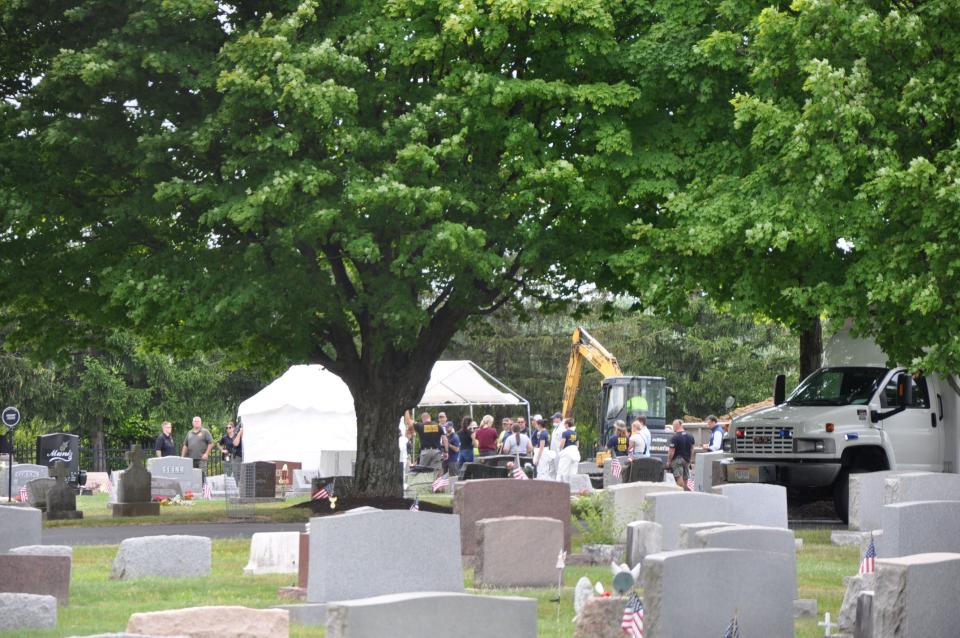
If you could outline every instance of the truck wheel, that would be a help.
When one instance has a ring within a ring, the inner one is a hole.
[[[848,524],[849,512],[848,506],[849,488],[849,470],[843,469],[836,478],[833,489],[833,497],[836,516],[845,524]]]

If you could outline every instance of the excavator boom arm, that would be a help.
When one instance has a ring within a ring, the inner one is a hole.
[[[564,418],[571,417],[582,370],[582,364],[584,359],[591,363],[605,378],[619,376],[624,376],[615,357],[581,327],[577,327],[572,336],[572,346],[567,368],[564,390],[562,412]]]

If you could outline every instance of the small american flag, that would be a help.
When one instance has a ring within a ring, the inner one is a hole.
[[[556,569],[565,569],[565,560],[567,555],[567,551],[561,550],[558,555],[558,558],[556,564]]]
[[[436,478],[432,484],[432,491],[437,492],[447,488],[449,485],[449,479],[446,474],[442,474]]]
[[[621,630],[632,638],[643,638],[644,635],[643,622],[644,611],[642,602],[635,592],[632,592],[625,607],[621,623]]]
[[[621,477],[622,467],[619,461],[616,457],[613,457],[611,461],[611,472],[614,477]]]
[[[693,472],[691,471],[688,478],[687,483],[687,489],[691,491],[695,490],[695,477]]]
[[[529,478],[522,468],[519,464],[515,464],[515,465],[512,471],[512,475],[514,479],[518,479],[525,480]]]
[[[332,484],[328,484],[323,486],[312,495],[312,500],[320,500],[329,499],[332,494],[329,493],[333,491]]]
[[[28,503],[29,499],[27,489],[25,486],[21,486],[19,491],[20,501],[24,503]]]
[[[418,512],[420,510],[419,501],[419,497],[416,497],[413,503],[410,507],[409,510],[414,512]]]
[[[871,537],[870,542],[859,565],[859,574],[874,573],[875,569],[876,550],[873,538]]]
[[[203,486],[203,496],[205,500],[212,500],[212,489],[209,483],[205,483]]]
[[[735,613],[729,624],[726,629],[723,638],[739,638],[739,627],[738,623],[737,614]]]

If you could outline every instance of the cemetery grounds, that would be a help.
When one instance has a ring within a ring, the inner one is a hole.
[[[250,539],[213,539],[212,575],[204,578],[176,579],[147,578],[131,581],[112,581],[109,576],[118,545],[82,545],[74,547],[69,606],[58,609],[58,625],[55,629],[0,632],[0,637],[46,638],[124,631],[131,613],[210,605],[239,605],[260,608],[295,602],[277,597],[278,588],[296,585],[296,575],[243,575],[243,569],[249,558]],[[806,529],[795,531],[804,544],[797,554],[799,598],[817,600],[819,617],[795,620],[795,635],[802,638],[822,637],[824,629],[816,624],[827,610],[837,618],[844,592],[843,577],[857,574],[859,558],[857,546],[840,547],[830,543],[830,529]],[[570,638],[574,634],[573,587],[581,576],[603,583],[608,592],[611,588],[611,572],[608,566],[568,565],[564,572],[564,586],[560,603],[555,602],[557,589],[473,589],[473,571],[465,568],[465,585],[469,593],[527,596],[538,600],[538,638]],[[77,497],[78,509],[84,510],[84,520],[44,522],[45,527],[90,527],[125,524],[228,522],[223,501],[193,501],[191,505],[163,506],[160,518],[113,519],[107,506],[107,494]],[[309,510],[290,506],[305,502],[305,497],[256,507],[257,520],[287,523],[307,520]],[[290,638],[325,636],[324,628],[290,624]],[[725,588],[747,585],[725,581],[723,574],[715,574],[719,596]],[[451,497],[438,495],[424,499],[449,506]],[[581,541],[576,531],[573,540],[574,554],[579,551]],[[690,600],[691,606],[704,603]]]

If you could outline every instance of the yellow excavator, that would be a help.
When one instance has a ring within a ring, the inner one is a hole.
[[[568,363],[563,396],[562,413],[564,418],[571,417],[581,376],[583,361],[587,361],[603,375],[600,392],[598,418],[599,447],[602,451],[618,419],[629,424],[638,416],[645,416],[647,425],[651,432],[651,455],[662,459],[666,457],[669,438],[669,433],[665,431],[666,417],[666,381],[664,377],[650,376],[628,376],[624,375],[616,358],[582,327],[577,327],[572,334],[572,346]]]

